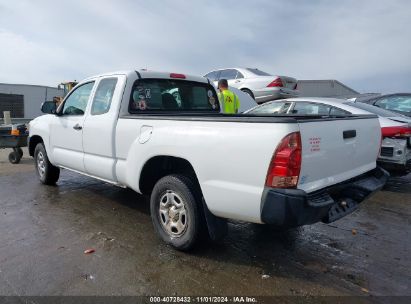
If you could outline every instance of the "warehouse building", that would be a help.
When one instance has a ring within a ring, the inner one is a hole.
[[[360,93],[349,87],[337,80],[298,80],[298,88],[301,97],[334,97],[347,98],[354,97],[360,94]]]
[[[55,87],[42,86],[38,85],[12,84],[0,83],[0,116],[2,119],[3,111],[11,111],[11,118],[19,118],[32,119],[42,114],[40,109],[43,102],[52,100],[54,96],[63,96],[64,91]]]

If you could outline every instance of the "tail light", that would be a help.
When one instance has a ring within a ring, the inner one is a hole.
[[[184,74],[172,73],[170,74],[170,78],[172,78],[185,79],[186,77]]]
[[[382,133],[382,137],[411,137],[411,128],[403,126],[399,126],[401,127],[385,127],[381,128]]]
[[[302,159],[301,150],[302,150],[301,137],[299,132],[294,132],[284,137],[276,149],[273,156],[267,173],[266,182],[266,187],[281,188],[295,188],[297,185],[301,167],[301,157]]]
[[[276,79],[269,84],[268,85],[267,87],[283,87],[283,83],[281,79],[282,78],[277,77]]]

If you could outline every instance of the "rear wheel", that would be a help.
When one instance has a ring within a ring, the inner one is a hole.
[[[204,219],[201,202],[201,193],[197,186],[188,177],[181,175],[169,175],[159,180],[152,191],[150,205],[152,219],[155,230],[162,240],[179,250],[185,251],[192,248],[201,236],[204,225]]]
[[[40,180],[43,184],[50,185],[54,185],[59,178],[60,173],[60,169],[51,164],[49,160],[45,149],[43,144],[39,143],[36,147],[34,153],[35,166],[37,174]]]
[[[255,99],[255,98],[251,90],[247,89],[242,89],[240,90],[247,94],[252,98]]]
[[[10,163],[14,164],[18,164],[20,162],[21,158],[18,152],[14,151],[12,151],[11,153],[10,151],[8,158]]]

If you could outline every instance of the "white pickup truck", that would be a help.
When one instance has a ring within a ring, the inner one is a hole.
[[[206,78],[180,74],[143,71],[129,71],[103,74],[86,79],[76,86],[53,113],[36,118],[29,125],[29,153],[35,160],[36,171],[43,184],[56,184],[62,167],[122,187],[128,187],[139,193],[151,195],[150,205],[152,220],[156,231],[164,241],[181,250],[190,249],[202,235],[208,235],[213,239],[223,236],[226,231],[228,219],[287,227],[309,224],[320,221],[332,222],[355,210],[360,202],[383,186],[388,175],[376,165],[381,139],[380,128],[377,116],[369,115],[319,116],[286,116],[232,115],[222,114],[215,89]]]

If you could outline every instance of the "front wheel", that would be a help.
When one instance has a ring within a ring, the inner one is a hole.
[[[54,185],[59,178],[60,173],[60,169],[51,164],[48,158],[44,145],[40,142],[36,147],[34,152],[34,156],[36,171],[39,178],[42,183],[48,185]]]
[[[159,180],[156,184],[151,195],[150,205],[151,215],[154,227],[161,239],[175,248],[183,251],[191,249],[200,238],[204,226],[203,215],[201,211],[201,196],[200,191],[196,185],[188,177],[181,175],[169,175]]]

